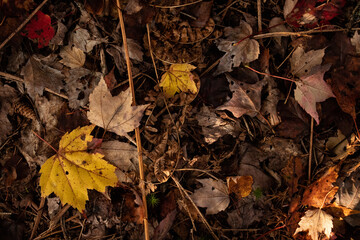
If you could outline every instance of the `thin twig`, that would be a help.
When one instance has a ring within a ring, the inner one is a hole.
[[[43,210],[45,203],[45,198],[43,197],[41,197],[41,201],[39,206],[36,218],[34,224],[31,234],[30,238],[29,238],[30,240],[34,238],[35,232],[36,232],[40,222],[42,214],[43,214]]]
[[[0,50],[18,33],[33,17],[45,4],[48,0],[44,0],[27,18],[25,20],[14,32],[10,34],[7,38],[0,46]]]
[[[310,142],[309,151],[308,168],[308,182],[310,185],[311,181],[311,173],[312,157],[313,141],[313,134],[314,120],[315,119],[311,118],[311,124],[310,129],[311,127],[310,136]]]
[[[291,82],[295,82],[296,84],[296,81],[292,79],[287,78],[274,75],[266,73],[260,72],[246,65],[245,66],[245,67],[259,74],[272,77],[275,78],[286,80]]]
[[[262,23],[261,8],[261,0],[257,0],[257,9],[258,25],[258,31],[261,32],[262,32]]]
[[[194,2],[188,3],[187,3],[179,5],[168,6],[154,5],[151,4],[149,5],[157,8],[166,8],[170,9],[183,7],[196,4],[197,3],[199,3],[203,1],[204,0],[199,0]]]
[[[159,78],[157,69],[156,64],[154,57],[153,51],[152,50],[151,39],[150,32],[150,28],[149,24],[146,24],[147,30],[147,34],[148,40],[149,50],[152,61],[154,68],[156,76],[157,81],[159,82]]]
[[[144,230],[145,240],[149,240],[149,233],[148,218],[147,207],[145,187],[144,165],[143,163],[141,139],[139,127],[138,126],[135,130],[136,142],[138,154],[139,165],[139,169],[140,181],[139,186],[141,190],[142,198],[144,209]],[[132,94],[132,105],[134,106],[136,105],[135,94],[135,89],[132,76],[132,72],[131,65],[128,48],[124,21],[119,0],[117,0],[117,6],[122,37],[124,46],[125,56],[127,66],[127,70],[129,79],[129,84]]]

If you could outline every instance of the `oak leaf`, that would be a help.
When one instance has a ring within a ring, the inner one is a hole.
[[[313,210],[307,210],[304,215],[301,219],[299,223],[299,226],[296,230],[294,234],[295,235],[300,232],[304,231],[308,231],[309,232],[309,236],[314,240],[318,240],[319,234],[320,233],[324,232],[325,235],[329,238],[330,238],[331,231],[333,226],[333,220],[332,222],[333,217],[322,210],[320,209],[315,209]]]
[[[78,68],[82,67],[85,63],[86,57],[85,53],[81,50],[75,47],[72,47],[68,45],[68,46],[63,47],[60,52],[59,54],[63,59],[59,61],[70,68]]]
[[[122,92],[118,95],[113,97],[108,89],[103,76],[102,76],[100,81],[98,85],[90,95],[89,98],[90,103],[89,106],[90,111],[87,114],[88,118],[90,122],[107,130],[115,133],[121,136],[125,136],[129,132],[133,130],[140,125],[140,121],[143,115],[143,113],[148,105],[144,105],[132,106],[132,99],[130,89]]]
[[[194,75],[190,72],[196,68],[196,67],[189,64],[174,64],[170,66],[170,69],[163,74],[159,86],[163,88],[165,96],[169,98],[174,96],[178,92],[190,92],[194,94],[198,93],[198,89],[194,80]]]
[[[62,204],[69,204],[80,211],[84,211],[86,201],[88,197],[87,189],[94,189],[100,192],[105,192],[106,186],[115,186],[118,181],[114,171],[116,167],[103,160],[103,155],[99,153],[88,153],[88,144],[94,138],[90,134],[95,126],[90,125],[80,128],[80,127],[65,135],[61,138],[58,152],[47,160],[42,166],[40,172],[41,174],[40,179],[41,193],[42,197],[48,197],[53,191],[61,200]]]
[[[224,210],[229,206],[230,200],[227,187],[222,180],[216,180],[208,178],[209,179],[197,179],[204,187],[195,190],[191,197],[197,206],[207,208],[206,214],[216,214]]]
[[[233,113],[236,118],[238,118],[245,114],[251,117],[255,117],[259,113],[261,106],[261,91],[264,85],[264,81],[260,81],[254,84],[248,84],[237,80],[228,75],[229,74],[225,75],[230,83],[230,89],[233,94],[231,99],[223,105],[216,108],[218,110],[228,110]]]
[[[313,68],[312,72],[308,76],[301,78],[301,81],[296,82],[296,88],[294,92],[295,99],[304,110],[319,124],[319,117],[316,108],[316,102],[322,102],[331,97],[335,97],[332,91],[330,86],[323,80],[324,73],[330,68],[330,65],[324,65],[326,66],[321,66]]]

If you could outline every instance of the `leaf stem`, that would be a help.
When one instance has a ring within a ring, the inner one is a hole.
[[[46,144],[51,148],[57,153],[59,152],[50,144],[44,139],[37,134],[37,133],[32,130],[33,133]]]
[[[292,79],[278,76],[266,73],[260,72],[254,69],[249,66],[245,65],[245,67],[255,72],[256,73],[263,75],[272,77],[285,80],[296,83],[296,81]]]

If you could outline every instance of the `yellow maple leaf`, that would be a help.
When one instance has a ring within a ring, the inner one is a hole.
[[[164,73],[161,78],[161,82],[160,82],[159,86],[163,88],[165,95],[169,98],[175,95],[175,93],[180,92],[190,92],[194,94],[198,93],[198,89],[195,82],[194,81],[194,75],[190,72],[196,68],[195,66],[188,64],[174,64],[172,65],[171,65],[169,70]]]
[[[93,137],[90,134],[96,125],[91,125],[80,128],[80,127],[65,135],[61,138],[58,152],[47,160],[42,166],[40,171],[41,175],[40,178],[41,194],[44,198],[53,192],[58,196],[63,204],[67,203],[82,212],[85,208],[85,204],[88,199],[87,189],[94,189],[100,192],[105,192],[106,186],[115,186],[118,180],[115,174],[116,167],[102,159],[104,155],[97,153],[91,153],[87,152],[88,148],[87,143],[92,141]]]

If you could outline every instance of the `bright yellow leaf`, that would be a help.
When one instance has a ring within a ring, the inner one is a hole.
[[[94,138],[90,134],[96,125],[90,125],[80,128],[80,127],[65,135],[61,138],[59,146],[59,151],[53,156],[48,159],[42,166],[40,171],[41,175],[40,178],[41,194],[44,198],[53,192],[58,196],[63,204],[67,203],[82,212],[85,208],[85,204],[88,199],[87,189],[94,189],[100,192],[105,192],[106,186],[115,186],[118,180],[115,174],[115,167],[102,159],[103,155],[99,153],[89,153],[87,145]]]
[[[194,94],[198,93],[198,89],[195,82],[194,81],[194,75],[190,72],[196,68],[196,67],[189,64],[174,64],[172,65],[171,65],[169,70],[162,75],[160,85],[158,86],[163,87],[163,88],[165,95],[170,98],[171,97],[175,95],[175,93],[180,92],[190,92]]]

